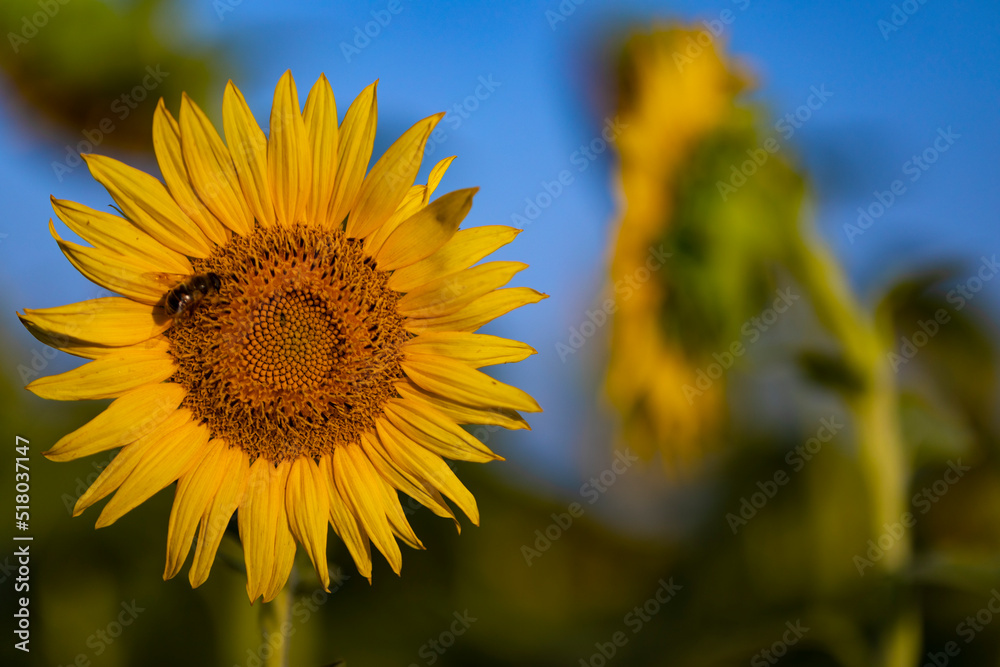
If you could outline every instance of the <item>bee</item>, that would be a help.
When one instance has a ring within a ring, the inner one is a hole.
[[[164,308],[167,315],[174,318],[190,315],[195,306],[206,296],[218,291],[221,287],[221,279],[216,273],[207,273],[193,276],[188,280],[179,284],[164,295]]]

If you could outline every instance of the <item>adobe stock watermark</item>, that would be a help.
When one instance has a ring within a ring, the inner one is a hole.
[[[46,369],[51,361],[56,358],[59,352],[56,348],[44,345],[40,346],[33,346],[30,353],[31,357],[29,365],[18,364],[17,369],[23,384],[27,384],[39,377],[41,373]],[[58,343],[58,338],[52,341]],[[68,342],[68,337],[64,339]]]
[[[778,493],[781,488],[789,483],[791,476],[785,469],[778,469],[768,478],[762,481],[758,480],[756,486],[758,490],[747,496],[741,497],[739,507],[736,513],[730,512],[724,516],[734,536],[753,519]],[[807,439],[802,445],[798,445],[786,454],[785,461],[793,473],[798,473],[820,452],[825,444],[831,441],[844,426],[834,414],[828,418],[821,418],[819,427],[814,435]]]
[[[978,610],[974,616],[968,616],[956,625],[955,633],[968,645],[993,621],[996,615],[1000,614],[1000,591],[993,587],[990,597],[982,608]],[[940,652],[927,652],[927,661],[922,663],[921,667],[947,667],[952,661],[951,659],[960,655],[962,646],[956,641],[947,641]]]
[[[613,633],[608,641],[598,642],[594,644],[596,651],[586,658],[579,658],[579,667],[605,667],[611,659],[615,657],[620,649],[626,646],[631,638],[638,634],[662,609],[669,602],[683,589],[682,585],[674,583],[671,576],[669,580],[659,579],[659,586],[649,598],[640,605],[637,605],[623,617],[623,625],[632,632],[631,637],[623,630],[619,630]]]
[[[496,424],[487,424],[485,425],[470,425],[466,427],[469,432],[484,445],[488,445],[493,435],[504,428]],[[409,516],[426,507],[417,500],[408,494],[403,494],[400,500],[404,514]],[[454,461],[449,459],[443,459],[444,462],[453,472],[456,466]],[[508,414],[502,409],[494,408],[485,410],[488,412],[494,412],[498,414],[506,416]]]
[[[558,341],[555,345],[555,350],[564,364],[568,357],[580,350],[610,319],[613,314],[618,310],[620,303],[627,301],[650,280],[654,273],[660,270],[673,253],[664,249],[663,244],[656,246],[650,246],[644,263],[622,278],[616,280],[613,287],[614,295],[603,300],[595,310],[588,309],[580,323],[569,328],[569,335],[566,342]]]
[[[901,367],[910,362],[929,341],[939,333],[942,327],[951,321],[951,313],[945,308],[938,308],[931,319],[919,320],[911,334],[901,336],[898,352],[894,350],[887,352],[887,360],[894,371],[898,372]],[[978,270],[975,274],[955,285],[946,295],[946,302],[954,307],[955,313],[960,311],[1000,272],[1000,264],[995,253],[990,257],[982,256]]]
[[[114,100],[109,107],[109,114],[103,118],[93,127],[82,132],[83,139],[74,146],[65,145],[66,157],[60,161],[52,161],[51,166],[59,182],[68,174],[83,164],[82,153],[92,153],[117,127],[114,120],[125,121],[131,114],[162,82],[171,73],[162,71],[162,65],[146,66],[146,74],[137,85]]]
[[[525,198],[525,207],[521,213],[512,213],[510,217],[512,225],[523,229],[540,217],[543,211],[549,208],[575,181],[573,173],[568,169],[562,169],[552,181],[541,181],[541,190],[533,196]],[[607,151],[609,144],[615,140],[627,126],[616,117],[612,118],[605,118],[602,131],[588,142],[582,145],[570,155],[568,159],[571,165],[575,167],[578,173],[583,173],[603,154]]]
[[[740,329],[742,338],[731,343],[725,351],[711,354],[714,360],[707,367],[698,369],[694,385],[685,384],[682,388],[685,397],[690,405],[706,391],[734,365],[736,359],[744,355],[748,346],[758,341],[765,332],[769,330],[786,311],[800,299],[800,295],[794,294],[790,287],[778,289],[773,304],[757,315],[744,322]],[[746,345],[742,340],[746,338]]]
[[[902,514],[896,522],[884,524],[882,533],[876,538],[868,540],[865,555],[855,555],[852,560],[860,576],[864,576],[866,569],[872,567],[897,545],[908,529],[916,525],[918,515],[908,510]],[[962,464],[960,458],[956,461],[948,461],[948,468],[940,479],[925,487],[911,497],[911,503],[920,515],[925,515],[945,496],[952,486],[958,483],[971,468]]]
[[[59,351],[55,346],[68,346],[74,342],[75,335],[92,323],[97,316],[96,309],[84,318],[75,318],[73,325],[63,332],[47,334],[47,339],[51,344],[34,345],[30,352],[31,359],[28,365],[21,363],[17,365],[17,371],[23,384],[27,384],[36,379],[48,368],[50,362],[58,356]],[[107,293],[102,289],[93,292],[93,298],[97,298]]]
[[[845,223],[843,229],[849,242],[853,244],[858,236],[862,235],[896,203],[908,190],[907,182],[915,183],[937,162],[941,155],[949,150],[962,135],[955,133],[949,125],[947,129],[937,128],[937,135],[930,145],[903,163],[900,171],[906,180],[899,178],[892,181],[885,191],[877,190],[873,192],[873,200],[866,205],[858,207],[855,224]]]
[[[549,24],[549,30],[555,31],[560,23],[565,23],[568,18],[576,13],[576,8],[588,1],[586,0],[562,0],[554,10],[550,9],[545,9],[545,19]]]
[[[36,4],[39,8],[39,11],[24,15],[21,20],[20,30],[16,33],[8,32],[8,40],[14,53],[19,53],[20,49],[39,33],[59,12],[62,6],[69,4],[70,0],[37,0]]]
[[[72,516],[75,505],[81,496],[93,485],[104,470],[113,460],[116,455],[116,451],[112,451],[105,457],[97,461],[91,461],[91,465],[94,470],[85,477],[77,477],[73,494],[63,493],[61,499],[69,515]],[[129,444],[129,442],[122,442],[122,445]]]
[[[138,419],[133,419],[128,427],[119,432],[116,437],[117,441],[111,451],[105,452],[105,456],[90,462],[93,469],[86,477],[76,477],[73,494],[63,493],[60,498],[68,514],[72,517],[75,506],[79,499],[96,481],[102,473],[113,460],[117,454],[117,448],[128,445],[151,433],[159,427],[167,417],[175,411],[177,406],[174,402],[161,399]]]
[[[389,0],[384,9],[374,10],[370,12],[372,20],[360,25],[356,25],[353,30],[353,38],[351,42],[341,41],[338,46],[347,63],[356,57],[381,35],[383,30],[391,24],[393,17],[400,14],[404,9],[401,0]]]
[[[121,610],[114,619],[107,623],[104,627],[96,629],[86,640],[86,645],[92,652],[82,652],[76,655],[72,662],[68,663],[65,667],[90,667],[92,663],[91,657],[99,657],[122,635],[126,628],[132,625],[145,608],[139,607],[134,599],[130,602],[120,602]],[[57,667],[63,667],[62,663]]]
[[[573,525],[574,521],[584,515],[585,508],[580,502],[572,502],[564,512],[550,514],[554,522],[542,529],[534,530],[535,540],[532,547],[524,543],[520,549],[522,556],[529,567],[533,565],[533,561],[549,550],[554,543]],[[628,447],[622,451],[617,452],[612,465],[580,486],[579,494],[590,505],[596,503],[621,476],[627,473],[633,464],[639,461],[639,457],[633,454]]]
[[[296,633],[299,627],[307,623],[320,608],[339,590],[350,577],[339,568],[334,568],[330,573],[330,591],[326,591],[321,587],[316,588],[311,594],[299,597],[293,605],[291,611],[291,617],[286,619],[275,632],[265,633],[263,640],[255,649],[247,648],[246,653],[246,660],[242,663],[242,667],[260,667],[271,664],[270,660],[274,655],[283,651],[286,644]]]
[[[748,158],[738,165],[731,165],[729,179],[725,181],[720,180],[715,184],[723,201],[727,201],[729,197],[749,181],[769,159],[771,155],[778,153],[782,149],[782,145],[774,136],[766,138],[758,148],[745,150]],[[810,92],[805,101],[792,112],[787,113],[774,124],[774,129],[785,141],[790,140],[797,130],[812,118],[814,113],[823,107],[834,94],[826,89],[826,84],[822,84],[818,87],[810,86]]]
[[[231,13],[239,6],[242,4],[243,0],[213,0],[212,6],[216,13],[217,17],[220,22],[225,20],[226,14]]]
[[[456,642],[457,638],[464,634],[478,618],[471,616],[468,609],[460,613],[456,611],[452,614],[454,618],[447,629],[443,631],[437,636],[429,640],[418,649],[418,656],[423,659],[423,664],[429,666],[434,665]],[[409,667],[420,667],[419,663],[410,663]]]
[[[904,0],[901,4],[892,4],[892,11],[887,19],[878,19],[877,26],[884,40],[888,41],[892,33],[897,32],[908,22],[910,18],[918,12],[922,5],[926,4],[927,0]]]
[[[458,130],[480,107],[482,102],[488,100],[497,89],[502,86],[502,82],[495,81],[493,73],[477,77],[477,84],[471,94],[449,107],[440,124],[431,132],[425,147],[424,155],[429,156],[433,154],[438,146],[446,142],[449,136],[449,130],[453,132]],[[446,125],[447,129],[441,126]]]
[[[750,661],[751,667],[765,667],[775,664],[788,653],[789,648],[799,642],[810,629],[802,625],[801,619],[797,619],[794,624],[790,621],[786,621],[785,626],[787,628],[779,639],[774,642],[767,648],[763,649],[752,657]]]
[[[16,573],[18,569],[17,563],[11,561],[11,555],[6,555],[2,563],[0,563],[0,584],[4,584],[12,574]]]
[[[684,68],[692,63],[704,53],[706,49],[712,46],[716,39],[722,35],[731,24],[735,22],[737,15],[732,9],[722,9],[716,18],[701,21],[704,29],[693,35],[689,35],[680,49],[674,52],[673,59],[678,71],[682,72]],[[736,7],[738,11],[742,12],[749,8],[752,0],[731,0]]]

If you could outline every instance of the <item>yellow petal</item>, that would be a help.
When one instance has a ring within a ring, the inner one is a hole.
[[[385,484],[372,467],[360,447],[353,445],[337,446],[334,452],[333,461],[334,478],[337,486],[342,492],[352,512],[356,516],[371,540],[384,555],[395,573],[399,574],[401,567],[401,553],[386,516],[386,489]]]
[[[405,294],[397,303],[397,311],[408,318],[426,318],[446,316],[455,313],[476,299],[505,285],[519,272],[529,266],[520,262],[498,262],[482,264],[432,281]]]
[[[364,89],[349,107],[339,131],[337,177],[330,203],[329,223],[336,227],[345,219],[354,204],[362,184],[373,149],[377,117],[376,81]]]
[[[127,445],[145,436],[167,419],[178,407],[187,393],[186,389],[178,384],[160,383],[140,387],[122,395],[110,404],[107,409],[82,427],[61,438],[51,449],[43,453],[50,461],[68,461]]]
[[[136,464],[133,470],[104,508],[96,524],[97,528],[106,527],[179,478],[209,442],[209,430],[205,425],[189,420],[150,448]]]
[[[190,550],[197,527],[202,517],[211,505],[212,500],[230,471],[219,466],[225,459],[225,447],[217,439],[206,444],[197,455],[190,469],[179,478],[168,526],[166,563],[163,576],[164,580],[172,578],[179,572]]]
[[[270,132],[267,151],[268,176],[277,222],[286,227],[303,220],[312,180],[312,159],[309,149],[308,137],[300,108],[296,87],[290,71],[286,71],[276,86],[270,120]]]
[[[408,521],[399,501],[398,495],[385,480],[381,476],[377,476],[384,489],[386,518],[394,535],[409,547],[423,550],[425,547],[416,535]]]
[[[379,227],[364,239],[364,252],[366,256],[373,257],[379,252],[385,241],[400,224],[420,210],[426,204],[424,200],[427,186],[421,185],[414,185],[408,191],[399,205],[389,218]]]
[[[386,450],[399,469],[407,472],[412,476],[423,480],[454,501],[475,525],[479,525],[479,514],[475,498],[459,480],[441,457],[425,449],[411,440],[386,420],[380,418],[376,423],[377,430]]]
[[[253,216],[265,226],[274,225],[275,218],[268,177],[268,150],[266,137],[254,118],[242,94],[230,80],[226,87],[223,103],[223,121],[227,144],[242,190]]]
[[[530,430],[528,423],[515,411],[503,408],[477,408],[453,402],[434,394],[430,394],[408,381],[395,383],[397,390],[403,398],[418,403],[426,403],[459,424],[482,425],[493,425],[512,430]]]
[[[284,587],[293,568],[296,549],[296,544],[288,528],[287,513],[284,517],[284,523],[279,525],[278,529],[279,537],[275,545],[275,564],[272,570],[270,581],[267,582],[262,595],[262,601],[266,603],[272,601]]]
[[[521,231],[514,228],[503,226],[484,226],[459,230],[451,240],[430,256],[409,266],[396,270],[390,277],[388,283],[389,287],[399,292],[408,292],[436,279],[456,273],[472,265],[513,240]]]
[[[378,469],[368,456],[366,448],[361,444],[361,454],[372,466],[375,472],[375,477],[378,481],[385,501],[383,507],[392,532],[407,545],[416,549],[424,549],[423,545],[409,524],[398,498],[398,494],[392,489],[392,485],[385,477],[380,474]],[[377,436],[370,434],[363,434],[362,441],[375,439]]]
[[[230,232],[204,204],[199,198],[191,182],[183,156],[180,127],[175,118],[169,113],[161,97],[154,113],[153,124],[153,146],[160,169],[171,195],[178,205],[198,226],[214,244],[223,245],[230,239]]]
[[[338,141],[339,131],[337,109],[334,95],[326,76],[322,73],[310,92],[306,102],[303,117],[311,150],[312,164],[312,182],[306,210],[306,218],[309,223],[324,227],[329,226],[330,202],[333,194],[338,172]]]
[[[145,456],[178,429],[192,422],[190,411],[183,409],[172,413],[149,433],[133,443],[124,447],[104,469],[93,484],[78,498],[73,511],[73,516],[78,516],[89,507],[119,488]]]
[[[540,412],[541,408],[534,399],[525,392],[517,388],[501,382],[459,361],[443,357],[408,353],[401,364],[404,371],[413,382],[427,391],[457,402],[476,407],[487,408],[498,407],[527,412]]]
[[[456,156],[452,156],[439,161],[431,171],[427,185],[414,185],[407,192],[402,201],[385,223],[365,238],[364,252],[368,256],[376,255],[386,240],[401,223],[416,213],[428,203],[431,195],[437,187],[445,173]]]
[[[413,333],[422,334],[430,332],[453,331],[472,332],[493,320],[519,307],[545,299],[548,296],[526,287],[516,287],[496,290],[478,299],[451,315],[433,318],[407,320],[404,324],[404,328]]]
[[[326,484],[317,465],[309,458],[298,458],[292,463],[286,488],[286,504],[290,528],[295,539],[304,546],[319,576],[325,590],[329,591],[329,574],[326,553],[329,500]]]
[[[85,359],[97,359],[118,348],[116,348],[60,336],[39,328],[19,315],[21,322],[31,335],[44,344],[61,352]]]
[[[74,267],[95,284],[143,303],[153,305],[157,303],[179,278],[171,274],[163,273],[143,259],[124,255],[106,249],[85,247],[75,243],[65,241],[61,238],[50,219],[49,226],[50,234],[57,242],[60,249]]]
[[[361,436],[361,445],[365,453],[378,473],[397,489],[410,496],[439,516],[445,518],[451,518],[460,530],[460,525],[451,509],[446,503],[438,491],[421,479],[397,467],[385,449],[383,444],[376,434],[366,434]]]
[[[222,477],[222,483],[201,518],[196,549],[189,573],[189,581],[195,589],[207,580],[221,540],[233,514],[242,502],[249,474],[248,456],[238,447],[228,447],[224,441],[216,439],[211,441],[208,446],[223,450],[222,460],[218,462],[214,474]]]
[[[245,493],[238,515],[239,534],[244,546],[245,559],[247,571],[247,592],[251,603],[263,595],[265,603],[273,598],[281,588],[274,589],[277,581],[284,585],[291,570],[292,561],[289,557],[289,549],[294,557],[295,543],[289,528],[285,502],[285,488],[290,466],[287,461],[275,465],[261,456],[251,467]]]
[[[89,359],[96,359],[104,356],[120,348],[120,346],[112,346],[73,338],[64,334],[41,328],[24,316],[19,314],[18,317],[27,330],[39,341],[58,350],[77,356]],[[155,347],[158,339],[148,339],[148,345]],[[144,307],[152,309],[151,305]]]
[[[519,362],[536,353],[535,349],[525,343],[490,335],[465,332],[439,332],[423,334],[403,343],[403,350],[418,354],[443,356],[459,360],[475,368],[498,364]]]
[[[452,238],[461,223],[471,208],[473,196],[478,192],[478,188],[470,188],[445,194],[403,222],[398,227],[388,238],[375,257],[380,270],[392,270],[411,265],[431,255]]]
[[[145,304],[154,305],[161,301],[164,294],[174,286],[181,277],[159,272],[143,260],[135,259],[106,250],[88,247],[61,240],[50,223],[50,231],[63,253],[74,267],[89,280],[102,287]]]
[[[182,211],[161,182],[153,176],[106,156],[92,154],[83,156],[94,178],[104,186],[127,218],[149,235],[167,247],[190,257],[204,258],[210,255],[213,245],[198,226]]]
[[[450,156],[439,161],[432,169],[429,175],[425,193],[424,204],[428,202],[430,197],[439,185],[441,180],[453,161],[455,160],[456,156]]]
[[[20,318],[56,337],[68,341],[88,342],[108,346],[124,346],[136,344],[158,335],[172,324],[169,318],[164,317],[160,309],[120,297],[105,297],[51,308],[39,309],[26,309]]]
[[[335,531],[347,547],[353,558],[360,573],[371,582],[372,563],[369,538],[352,512],[343,493],[336,484],[333,472],[333,457],[328,455],[321,458],[319,464],[321,475],[327,487],[330,510],[329,520]]]
[[[401,202],[413,183],[419,169],[427,139],[445,113],[439,113],[420,121],[407,130],[381,157],[364,180],[346,226],[347,235],[354,238],[365,238],[385,222]]]
[[[182,98],[179,123],[181,132],[181,143],[184,162],[192,185],[199,198],[217,219],[233,231],[245,236],[251,232],[253,227],[253,217],[242,191],[232,157],[212,123],[204,113],[185,93]]]
[[[168,248],[123,218],[93,209],[71,201],[55,199],[51,197],[52,205],[59,218],[72,230],[82,238],[96,247],[116,252],[128,256],[144,260],[164,272],[186,274],[193,272],[191,265],[186,256]]]
[[[170,348],[170,342],[161,336],[157,336],[132,345],[118,346],[101,344],[69,337],[39,328],[19,315],[24,328],[33,336],[50,347],[86,359],[99,359],[124,348],[151,350],[159,350],[166,353]]]
[[[503,459],[491,451],[481,442],[434,408],[426,404],[411,403],[403,399],[392,399],[382,407],[388,421],[409,438],[442,457],[475,462],[485,462]]]
[[[57,350],[85,359],[92,360],[103,356],[117,348],[60,338],[34,326],[30,323],[22,320],[27,330],[38,340],[44,344]]]
[[[270,501],[272,486],[270,482],[273,466],[261,456],[251,465],[247,482],[247,488],[237,514],[239,533],[243,547],[247,577],[247,592],[252,604],[260,596],[264,586],[262,580],[270,576],[266,570],[274,562],[274,549],[268,534],[268,528],[272,527],[270,532],[274,533],[272,515],[276,516],[278,511]]]
[[[171,376],[176,370],[175,360],[164,348],[144,348],[140,345],[122,348],[67,372],[34,380],[26,388],[40,397],[55,400],[78,400],[116,398],[140,386],[162,382]]]

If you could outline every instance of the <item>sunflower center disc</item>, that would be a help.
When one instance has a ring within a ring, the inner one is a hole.
[[[319,296],[298,291],[291,291],[276,296],[262,305],[255,313],[253,327],[243,352],[248,365],[249,376],[256,382],[291,389],[320,386],[334,372],[346,346],[344,328],[338,318],[330,316],[326,302]]]
[[[387,274],[376,269],[362,254],[362,243],[336,231],[322,231],[298,226],[291,228],[259,228],[249,237],[235,237],[210,257],[192,262],[196,273],[216,273],[222,286],[178,317],[166,334],[179,367],[172,380],[189,389],[184,404],[218,436],[243,449],[253,458],[261,455],[274,462],[305,456],[318,457],[374,428],[375,419],[386,401],[396,395],[394,383],[402,378],[400,344],[409,337],[395,306],[399,296],[387,287]]]

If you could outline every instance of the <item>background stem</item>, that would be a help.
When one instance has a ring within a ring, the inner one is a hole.
[[[288,667],[288,660],[290,640],[289,628],[291,621],[291,612],[293,591],[297,582],[297,572],[293,567],[287,583],[276,597],[270,602],[261,604],[260,621],[263,644],[270,646],[272,649],[265,660],[264,667]],[[277,634],[281,636],[281,643],[269,640],[272,634]]]
[[[865,481],[870,504],[869,534],[876,545],[888,526],[899,524],[906,509],[911,464],[906,453],[901,433],[896,382],[886,354],[887,348],[875,319],[856,302],[838,265],[822,246],[800,239],[792,254],[797,276],[808,293],[818,318],[839,343],[847,370],[860,380],[858,387],[841,390],[855,426],[859,467]],[[896,586],[901,572],[909,565],[912,554],[912,536],[908,529],[904,531],[874,564],[873,571],[885,574],[892,591],[892,612],[886,622],[878,651],[878,664],[887,667],[908,667],[915,663],[921,644],[921,626],[914,596]]]

